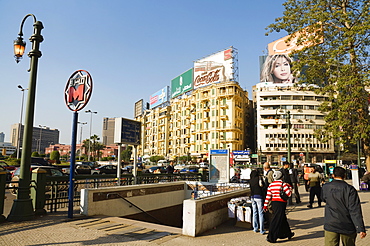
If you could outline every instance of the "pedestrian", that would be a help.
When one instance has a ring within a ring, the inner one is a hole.
[[[319,166],[315,166],[317,167],[312,166],[311,168],[311,172],[308,176],[309,194],[309,205],[306,206],[309,208],[313,208],[313,205],[315,196],[317,197],[318,201],[318,206],[321,207],[321,201],[322,203],[321,196],[321,185],[325,183],[325,181],[322,174],[319,171],[321,167]]]
[[[306,192],[309,192],[308,177],[311,172],[311,168],[307,165],[309,164],[304,164],[304,183]]]
[[[274,181],[273,175],[274,171],[271,168],[269,163],[267,162],[265,162],[263,166],[264,172],[264,182],[263,193],[265,198],[266,196],[267,190],[269,185]],[[271,204],[269,202],[268,206],[268,209],[264,214],[265,227],[263,228],[269,228],[270,222],[271,222],[272,214]]]
[[[273,170],[271,168],[269,163],[267,162],[265,162],[263,166],[264,172],[264,178],[265,186],[269,187],[267,186],[274,181],[273,176]]]
[[[290,167],[290,163],[288,162],[284,162],[283,164],[283,168],[280,169],[281,173],[282,171],[283,176],[282,180],[284,181],[282,182],[288,183],[292,188],[293,186],[290,173],[291,173]],[[288,205],[293,205],[292,198],[290,195],[288,202]]]
[[[267,211],[268,207],[267,208],[268,204],[271,200],[271,204],[273,212],[271,223],[269,228],[269,232],[266,240],[271,243],[276,243],[277,239],[282,239],[286,238],[291,239],[294,235],[289,226],[285,211],[288,202],[281,198],[280,194],[281,188],[287,196],[291,196],[291,188],[289,184],[282,182],[282,173],[279,171],[275,171],[273,175],[275,181],[270,184],[268,188],[264,204],[264,211]]]
[[[173,162],[172,160],[168,166],[167,166],[166,170],[168,174],[173,174],[174,170]]]
[[[263,190],[264,184],[263,179],[256,170],[252,170],[250,176],[251,177],[250,182],[251,198],[252,202],[253,222],[253,231],[257,233],[258,233],[258,230],[262,235],[266,233],[264,229],[264,216],[263,207],[264,197]]]
[[[353,186],[348,184],[344,180],[346,171],[341,167],[335,167],[333,173],[333,181],[322,186],[322,200],[326,202],[324,219],[325,241],[325,246],[339,246],[339,242],[341,239],[343,246],[354,246],[355,244],[357,232],[362,240],[366,235],[366,232],[363,219],[360,200],[357,192]]]
[[[301,202],[299,191],[298,189],[299,185],[299,178],[298,171],[294,166],[292,162],[289,171],[290,179],[292,183],[292,187],[294,192],[294,196],[295,198],[296,204],[300,204]]]

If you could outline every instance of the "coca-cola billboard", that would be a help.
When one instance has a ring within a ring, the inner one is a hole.
[[[206,57],[198,60],[194,62],[194,89],[205,86],[215,83],[223,82],[232,81],[234,80],[233,73],[233,55],[232,48],[229,48]]]

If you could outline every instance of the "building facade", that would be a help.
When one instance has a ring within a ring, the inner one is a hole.
[[[33,127],[32,142],[32,152],[36,151],[42,154],[45,153],[45,148],[52,144],[59,144],[59,130],[57,129],[51,129],[48,127],[43,127],[45,126],[41,127]],[[12,125],[10,138],[11,144],[17,148],[22,148],[23,140],[24,125],[18,123]],[[19,137],[19,142],[18,140]]]
[[[159,155],[164,156],[168,159],[173,159],[182,156],[196,157],[202,159],[207,159],[208,154],[211,149],[243,150],[250,147],[253,139],[246,134],[251,126],[249,122],[252,110],[252,105],[248,99],[248,93],[242,89],[238,83],[230,81],[228,82],[216,83],[195,89],[185,94],[170,100],[169,105],[163,106],[159,106],[153,109],[145,110],[141,116],[135,118],[142,123],[142,142],[138,149],[138,156],[148,156]]]
[[[115,118],[103,118],[103,122],[102,139],[102,143],[105,145],[110,145],[114,144],[114,136],[115,122]]]
[[[320,103],[329,99],[324,95],[318,95],[304,86],[298,86],[279,84],[275,84],[267,82],[257,84],[253,89],[253,99],[256,117],[255,116],[257,151],[261,157],[261,161],[268,161],[272,163],[279,163],[287,157],[288,145],[288,133],[290,136],[291,160],[298,160],[301,162],[313,162],[311,163],[323,162],[327,159],[335,159],[334,140],[323,142],[316,138],[314,133],[316,129],[323,129],[325,122],[324,117],[324,113],[319,111]],[[290,120],[290,128],[288,132],[287,124]]]

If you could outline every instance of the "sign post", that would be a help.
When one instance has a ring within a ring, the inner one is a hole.
[[[134,146],[134,161],[133,168],[134,184],[138,183],[137,182],[137,155],[136,151],[137,147],[140,143],[141,133],[141,122],[123,118],[115,118],[115,122],[114,143],[115,143],[119,145],[123,144],[132,145]],[[117,173],[121,171],[120,163],[118,163],[117,170],[118,168]]]
[[[72,74],[68,80],[64,91],[64,95],[66,106],[73,112],[72,131],[71,147],[70,166],[69,186],[68,199],[69,203],[68,208],[68,218],[73,218],[73,211],[74,189],[74,179],[75,161],[77,132],[78,118],[78,111],[82,110],[87,104],[90,99],[92,92],[92,77],[87,71],[83,70],[77,70]]]

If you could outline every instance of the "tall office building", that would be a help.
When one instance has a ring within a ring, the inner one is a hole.
[[[0,143],[3,143],[5,140],[5,134],[2,132],[0,132]]]
[[[335,159],[334,152],[334,139],[327,142],[323,142],[318,138],[315,137],[314,130],[323,128],[325,123],[324,118],[324,113],[319,111],[319,105],[329,98],[324,95],[318,95],[304,86],[289,84],[275,84],[271,82],[265,82],[255,85],[253,91],[253,98],[256,117],[256,139],[258,151],[262,157],[261,161],[279,162],[287,158],[288,144],[288,132],[290,136],[291,160],[301,160],[301,162],[324,162],[325,159]],[[290,121],[290,130],[288,131],[287,123]],[[290,116],[288,121],[288,111]]]
[[[45,153],[45,148],[49,147],[49,145],[58,144],[59,144],[59,130],[57,129],[51,129],[48,127],[33,127],[32,142],[32,152],[36,151],[40,153]],[[11,128],[11,136],[10,140],[12,145],[16,147],[18,150],[18,147],[22,148],[23,140],[24,125],[20,125],[18,122],[17,124],[13,124]],[[18,138],[19,136],[19,140],[18,142]]]
[[[109,145],[113,145],[114,143],[114,138],[115,122],[115,118],[103,118],[103,122],[102,139],[102,143],[107,146]]]

